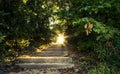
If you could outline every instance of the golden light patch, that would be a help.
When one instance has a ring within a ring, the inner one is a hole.
[[[64,36],[60,34],[59,35],[57,39],[57,43],[60,44],[64,44]]]

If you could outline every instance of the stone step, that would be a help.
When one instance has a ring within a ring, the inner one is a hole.
[[[68,53],[68,51],[40,51],[42,52],[38,52],[36,53],[47,54],[58,54],[61,53],[59,54],[64,53]]]
[[[42,50],[44,51],[67,51],[67,49],[65,48],[50,48],[52,47]]]
[[[66,48],[66,46],[58,45],[53,45],[51,46],[47,47],[49,48]]]
[[[47,57],[52,56],[64,56],[68,54],[68,51],[41,51],[43,52],[39,52],[33,55],[36,56],[49,56]]]
[[[15,65],[22,67],[20,68],[38,69],[48,69],[46,68],[53,69],[59,69],[70,68],[74,67],[74,64],[72,64],[72,58],[68,57],[66,57],[68,54],[67,48],[64,46],[55,45],[48,47],[49,48],[42,50],[44,51],[34,53],[28,56],[24,57],[19,57],[16,59],[20,62]]]
[[[61,57],[68,56],[68,54],[36,54],[33,56],[40,57]]]
[[[49,47],[54,48],[62,47],[62,45],[53,45]]]
[[[22,68],[35,69],[59,69],[70,68],[74,67],[74,64],[66,63],[22,63],[20,64],[16,64],[16,65],[21,67]]]
[[[22,63],[64,63],[62,62],[67,63],[72,63],[72,58],[66,57],[18,57],[17,60]]]

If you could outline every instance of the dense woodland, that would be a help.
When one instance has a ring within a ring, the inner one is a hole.
[[[24,49],[30,46],[35,42],[39,42],[41,45],[50,43],[52,41],[53,37],[59,33],[64,33],[67,37],[66,39],[68,43],[74,46],[76,51],[86,52],[84,53],[89,54],[90,60],[94,59],[97,65],[93,65],[88,69],[91,74],[115,74],[119,73],[120,69],[120,0],[69,0],[0,0],[0,62],[4,62],[13,61],[15,57],[16,57],[22,52],[27,50]]]

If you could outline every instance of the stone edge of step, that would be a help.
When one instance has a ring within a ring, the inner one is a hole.
[[[68,63],[18,63],[20,64],[15,64],[18,66],[22,68],[31,68],[35,69],[36,67],[36,69],[40,68],[44,69],[44,68],[57,69],[71,68],[74,67],[74,64]]]

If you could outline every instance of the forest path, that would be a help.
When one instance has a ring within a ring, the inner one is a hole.
[[[17,73],[11,72],[7,74],[61,74],[60,70],[65,69],[63,70],[67,69],[71,69],[75,66],[74,65],[72,62],[72,58],[68,56],[68,50],[66,46],[60,45],[52,45],[40,52],[35,52],[35,53],[30,55],[30,56],[25,57],[21,56],[16,59],[19,61],[16,65],[27,70],[23,71],[21,71]]]

